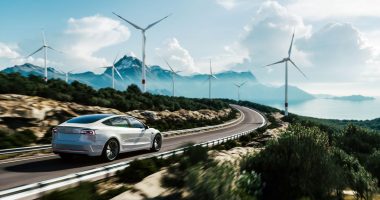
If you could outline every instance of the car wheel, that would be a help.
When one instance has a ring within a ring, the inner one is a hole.
[[[59,153],[59,157],[60,155],[61,159],[66,160],[72,160],[74,156],[71,154],[63,153]]]
[[[157,134],[154,138],[153,143],[151,149],[151,150],[156,152],[160,150],[162,145],[162,138],[161,134]]]
[[[103,150],[102,156],[105,161],[111,161],[115,160],[119,153],[119,149],[120,150],[118,141],[115,139],[110,139],[105,145],[105,146]]]

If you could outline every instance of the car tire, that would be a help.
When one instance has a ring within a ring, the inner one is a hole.
[[[64,153],[59,153],[60,158],[64,160],[72,160],[74,156],[72,154]]]
[[[151,151],[158,152],[156,151],[160,151],[162,144],[162,138],[161,134],[156,134],[156,136],[154,137],[151,149]]]
[[[103,160],[108,161],[106,162],[112,161],[116,159],[119,153],[120,149],[118,141],[116,139],[112,138],[113,139],[108,140],[104,147],[102,154],[102,156]]]

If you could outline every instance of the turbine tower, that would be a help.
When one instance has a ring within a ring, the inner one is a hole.
[[[115,66],[116,60],[117,60],[117,56],[116,56],[114,61],[112,65],[113,66],[101,67],[104,68],[111,68],[112,76],[112,88],[115,89],[115,70],[116,72],[121,79],[124,80],[120,73]]]
[[[246,81],[240,84],[238,84],[234,83],[234,84],[238,89],[238,101],[240,101],[240,88],[248,81]]]
[[[48,75],[47,68],[47,49],[49,49],[57,52],[62,53],[62,52],[55,49],[49,46],[48,45],[46,40],[45,37],[44,31],[42,31],[43,45],[43,46],[38,49],[34,52],[27,56],[27,58],[33,55],[42,50],[44,50],[44,79],[46,83],[48,79],[47,76]]]
[[[57,70],[65,75],[65,82],[68,83],[69,79],[69,74],[74,71],[76,70],[65,71],[59,70]]]
[[[173,69],[167,61],[168,60],[165,60],[166,64],[167,64],[171,71],[172,85],[172,95],[174,98],[175,94],[175,83],[174,78],[176,74],[177,76],[180,71],[174,71]]]
[[[140,30],[142,34],[142,86],[143,92],[146,92],[146,82],[145,59],[145,55],[146,37],[145,32],[152,27],[157,24],[171,15],[171,14],[164,17],[157,21],[156,21],[153,23],[144,28],[142,28],[133,23],[119,15],[113,12],[114,16],[115,15],[126,22],[132,26],[136,29]]]
[[[288,57],[284,58],[280,61],[267,65],[266,64],[266,68],[268,66],[275,65],[281,63],[285,63],[285,116],[288,116],[288,62],[290,62],[306,79],[307,77],[296,64],[292,61],[290,57],[291,55],[292,47],[295,33],[293,31],[293,33],[290,45],[288,52]]]
[[[209,99],[211,99],[211,82],[213,81],[211,81],[213,78],[216,79],[218,78],[213,74],[211,64],[211,58],[210,60],[210,74],[208,75],[209,85]]]

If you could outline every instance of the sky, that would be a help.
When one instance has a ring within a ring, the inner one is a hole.
[[[309,78],[304,78],[294,67],[289,68],[289,83],[314,94],[348,95],[357,94],[373,96],[380,96],[380,12],[380,2],[376,0],[281,0],[277,1],[259,0],[79,0],[67,0],[63,1],[53,0],[1,0],[0,5],[0,69],[27,62],[42,66],[44,61],[42,51],[30,57],[25,57],[42,46],[41,30],[44,30],[49,46],[65,53],[48,51],[48,65],[64,71],[74,70],[80,72],[91,70],[100,73],[103,67],[111,64],[117,56],[131,55],[141,59],[141,48],[142,42],[141,33],[111,13],[115,12],[136,24],[143,27],[169,14],[172,15],[147,31],[146,59],[148,65],[159,65],[165,67],[164,58],[184,74],[207,73],[209,69],[208,64],[211,58],[214,73],[230,70],[253,72],[259,81],[268,85],[284,85],[284,64],[266,68],[261,66],[278,61],[287,56],[291,35],[295,30],[295,37],[292,55],[294,61]]]

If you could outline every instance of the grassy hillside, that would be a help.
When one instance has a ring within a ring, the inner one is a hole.
[[[24,77],[17,73],[10,74],[0,73],[0,94],[18,94],[43,97],[66,102],[73,102],[85,105],[89,105],[113,108],[123,111],[138,110],[151,110],[155,111],[170,110],[172,111],[181,109],[192,110],[206,109],[217,110],[229,107],[227,103],[219,100],[197,99],[192,99],[181,97],[172,97],[157,95],[153,95],[149,93],[142,93],[136,85],[131,85],[124,91],[115,90],[111,88],[105,88],[96,90],[89,86],[76,81],[69,84],[59,79],[52,79],[45,83],[40,77],[36,76]]]

